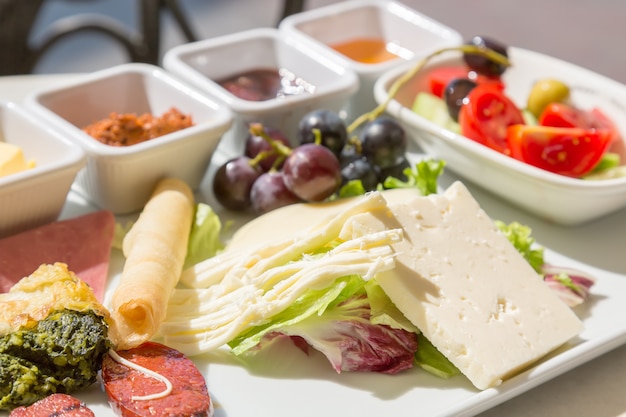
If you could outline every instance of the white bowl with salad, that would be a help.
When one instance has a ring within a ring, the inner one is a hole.
[[[465,52],[458,50],[439,51],[420,63],[391,70],[380,77],[375,86],[376,101],[402,123],[425,153],[445,160],[448,168],[468,180],[542,218],[563,225],[579,225],[626,207],[626,146],[622,136],[626,130],[626,86],[584,68],[532,51],[503,45],[493,40],[478,37],[468,43],[474,51],[486,42],[492,58],[500,59],[500,65],[492,65],[491,69],[480,69],[485,62],[466,62]]]

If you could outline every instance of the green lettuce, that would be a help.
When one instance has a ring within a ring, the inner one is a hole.
[[[379,372],[393,374],[412,367],[417,346],[416,333],[380,324],[374,324],[370,319],[370,302],[366,288],[366,283],[358,274],[337,279],[330,287],[320,290],[309,289],[289,307],[272,318],[270,322],[248,330],[228,343],[234,353],[239,355],[254,348],[260,348],[280,336],[290,337],[301,348],[310,346],[324,354],[337,372],[350,371]],[[298,343],[303,340],[306,344]]]
[[[530,227],[514,222],[507,224],[498,220],[494,222],[498,228],[507,238],[517,250],[538,273],[542,273],[542,268],[544,264],[544,249],[536,244],[535,240],[531,235],[531,231]]]
[[[224,248],[224,245],[220,238],[222,227],[220,218],[208,204],[200,203],[196,205],[194,218],[188,242],[188,248],[184,266],[186,268],[196,264],[204,260],[214,256]]]
[[[426,159],[418,162],[415,166],[404,169],[403,174],[408,178],[404,181],[397,178],[391,177],[386,178],[383,184],[383,188],[387,189],[400,188],[417,188],[423,196],[438,193],[438,178],[443,173],[445,166],[445,161],[440,160]]]

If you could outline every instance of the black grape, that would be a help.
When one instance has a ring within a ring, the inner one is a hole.
[[[388,117],[380,117],[369,122],[365,125],[360,133],[359,138],[361,145],[361,152],[371,163],[383,169],[387,167],[394,166],[401,162],[404,157],[407,147],[407,140],[405,132],[401,125],[393,119]]]
[[[398,179],[402,181],[407,181],[407,177],[404,172],[405,168],[410,168],[411,166],[407,159],[403,158],[401,162],[396,165],[385,168],[380,170],[378,179],[380,183],[384,183],[385,180],[389,177],[393,177]]]
[[[330,149],[337,157],[341,152],[345,145],[348,137],[347,128],[343,119],[337,114],[328,110],[314,110],[303,117],[300,121],[298,129],[298,140],[300,144],[315,143],[316,139],[315,129],[319,130],[322,145]]]
[[[374,166],[366,159],[362,157],[350,161],[341,166],[342,185],[352,180],[361,180],[361,182],[365,191],[371,191],[376,190],[379,180],[377,167]]]

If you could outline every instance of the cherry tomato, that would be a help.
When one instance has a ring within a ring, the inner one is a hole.
[[[467,103],[462,106],[459,115],[459,122],[462,134],[475,141],[505,154],[509,153],[507,138],[507,128],[512,125],[523,124],[524,120],[522,113],[512,101],[497,87],[487,84],[477,86],[467,95]]]
[[[601,159],[611,141],[611,132],[606,129],[586,129],[573,127],[532,126],[519,124],[508,127],[508,142],[512,157],[539,168],[562,175],[573,177],[580,177],[591,171]]]
[[[539,117],[538,124],[543,126],[562,127],[577,127],[585,129],[588,129],[593,127],[592,119],[589,113],[564,103],[558,102],[554,102],[547,105]]]
[[[612,119],[607,116],[603,111],[598,108],[594,108],[589,111],[589,113],[593,121],[593,127],[597,129],[608,129],[611,133],[611,140],[613,145],[623,144],[622,138],[621,134],[619,130]]]
[[[611,134],[611,142],[619,141],[621,136],[613,121],[598,108],[594,108],[589,111],[582,110],[563,103],[550,103],[542,113],[538,121],[539,125],[545,126],[562,127],[577,127],[585,129],[607,129]]]
[[[469,79],[479,84],[492,84],[501,88],[504,89],[504,82],[498,77],[490,77],[482,75],[470,70],[465,65],[460,65],[456,66],[445,66],[432,69],[427,75],[428,88],[430,89],[430,92],[438,97],[443,98],[444,91],[447,85],[452,81],[460,78]]]

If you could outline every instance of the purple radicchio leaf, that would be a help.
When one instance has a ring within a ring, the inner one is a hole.
[[[298,347],[308,353],[308,345],[324,354],[337,373],[353,371],[395,374],[412,367],[417,346],[417,334],[400,329],[395,329],[386,325],[372,324],[369,319],[370,312],[366,297],[359,296],[349,299],[335,307],[325,311],[321,316],[313,316],[293,326],[286,326],[265,335],[260,345],[265,345],[272,339],[280,335],[289,336]]]
[[[594,277],[582,271],[571,268],[553,266],[547,264],[542,267],[542,273],[544,277],[544,282],[557,293],[562,300],[570,307],[574,307],[583,303],[589,298],[591,287],[595,284],[596,280]]]

